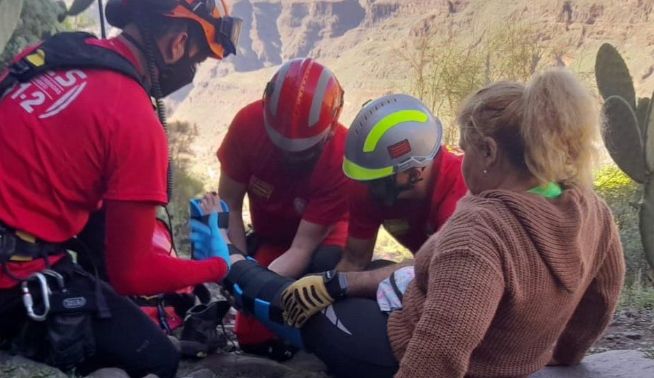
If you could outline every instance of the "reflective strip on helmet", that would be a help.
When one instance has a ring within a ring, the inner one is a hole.
[[[276,116],[278,110],[279,102],[283,85],[289,70],[293,62],[293,60],[280,68],[277,74],[277,77],[274,83],[273,94],[271,95],[269,109],[272,115]]]
[[[392,166],[388,167],[372,169],[366,168],[359,165],[353,162],[346,158],[344,158],[343,165],[343,170],[346,176],[352,179],[357,180],[364,181],[373,180],[389,176],[394,173],[394,169]]]
[[[406,122],[419,122],[424,123],[428,121],[429,115],[424,112],[417,110],[401,110],[386,116],[374,125],[365,140],[363,148],[363,152],[373,152],[376,148],[379,142],[389,129]]]
[[[313,127],[319,122],[323,103],[327,89],[329,81],[333,75],[329,70],[325,68],[322,72],[320,76],[316,90],[312,102],[309,120],[309,128]]]
[[[325,139],[331,130],[330,128],[326,128],[323,132],[312,137],[304,138],[288,138],[281,134],[264,120],[265,129],[272,142],[279,148],[288,152],[298,152],[306,150],[316,145]]]

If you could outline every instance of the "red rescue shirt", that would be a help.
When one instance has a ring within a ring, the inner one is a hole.
[[[467,188],[463,179],[461,169],[462,157],[454,154],[443,147],[432,164],[432,172],[435,176],[429,184],[429,204],[426,200],[400,199],[393,207],[385,207],[377,203],[370,195],[366,185],[359,182],[352,182],[350,197],[350,213],[349,236],[360,239],[368,240],[375,238],[381,224],[399,243],[414,253],[421,247],[424,242],[444,224],[454,211],[458,200],[466,194]]]
[[[217,155],[221,163],[221,171],[232,179],[247,186],[251,217],[255,232],[266,241],[290,246],[301,220],[322,225],[334,225],[334,229],[323,242],[324,245],[333,245],[344,246],[347,236],[347,180],[342,171],[346,130],[341,124],[336,128],[334,137],[326,144],[316,165],[309,174],[297,175],[288,172],[282,164],[282,153],[270,140],[264,128],[263,109],[263,101],[259,100],[245,107],[236,115],[218,151]]]
[[[205,274],[201,274],[203,264],[155,256],[152,252],[151,237],[154,225],[154,204],[167,203],[167,142],[165,133],[155,113],[148,93],[134,80],[114,71],[70,69],[43,74],[10,90],[0,101],[0,221],[11,227],[31,234],[44,241],[62,242],[78,234],[87,222],[90,213],[97,209],[102,199],[112,203],[112,214],[120,214],[124,225],[109,225],[107,252],[108,267],[119,279],[111,282],[122,287],[124,292],[155,292],[162,289],[172,289],[193,279],[180,274],[197,273],[193,280],[208,277],[218,278],[218,272],[226,269],[223,262],[212,261]],[[90,39],[86,41],[117,52],[139,67],[131,51],[118,39],[102,40]],[[44,267],[43,259],[28,262],[8,264],[10,270],[21,278]],[[147,287],[129,277],[129,281],[119,276],[127,271],[144,269],[160,278],[145,277]],[[0,272],[0,288],[15,286],[16,282]],[[133,237],[136,229],[146,231],[145,244]],[[128,204],[146,204],[151,207],[142,210]],[[115,211],[113,202],[126,204]],[[151,269],[151,263],[158,260],[157,269]],[[58,257],[51,257],[51,263],[57,262]],[[188,264],[190,271],[180,268]]]

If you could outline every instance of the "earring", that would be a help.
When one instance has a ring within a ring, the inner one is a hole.
[[[488,172],[485,168],[483,171],[483,174],[487,174]]]

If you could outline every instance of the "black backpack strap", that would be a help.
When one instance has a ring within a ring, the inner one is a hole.
[[[9,74],[0,83],[0,96],[15,84],[25,82],[48,71],[74,68],[81,69],[101,69],[115,71],[137,81],[148,93],[149,89],[144,83],[139,73],[131,62],[120,54],[106,48],[86,43],[87,38],[97,38],[90,33],[80,32],[66,32],[57,34],[46,40],[33,52],[22,59],[8,66]]]

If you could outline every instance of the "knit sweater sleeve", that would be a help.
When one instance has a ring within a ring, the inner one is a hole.
[[[625,267],[623,253],[617,228],[614,224],[610,224],[609,231],[608,246],[605,258],[596,276],[588,287],[568,324],[559,339],[555,348],[552,362],[556,364],[571,365],[580,363],[586,352],[600,336],[609,323],[617,305],[624,278]]]
[[[463,377],[467,370],[472,352],[482,340],[494,316],[504,291],[504,280],[498,263],[477,252],[471,242],[455,249],[437,251],[430,262],[428,286],[423,311],[402,359],[396,377]]]

